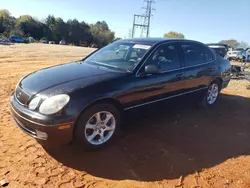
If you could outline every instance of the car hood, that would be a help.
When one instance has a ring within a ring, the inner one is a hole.
[[[22,79],[19,83],[19,87],[26,93],[30,95],[36,94],[42,91],[59,85],[64,84],[71,82],[73,83],[77,81],[82,83],[81,87],[88,85],[93,84],[92,82],[97,80],[104,80],[109,78],[113,75],[121,74],[116,71],[102,67],[100,67],[81,62],[71,62],[71,63],[59,65],[39,70],[35,72],[29,74]]]

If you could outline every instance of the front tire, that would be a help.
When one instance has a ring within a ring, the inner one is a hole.
[[[214,106],[216,104],[221,88],[221,83],[217,80],[213,82],[209,85],[209,86],[207,90],[205,92],[203,97],[202,104],[205,108],[208,108]]]
[[[84,111],[77,122],[75,130],[75,141],[85,149],[88,150],[99,149],[110,144],[119,134],[120,130],[120,124],[121,124],[120,120],[121,120],[119,111],[111,104],[105,103],[101,103],[90,107]]]

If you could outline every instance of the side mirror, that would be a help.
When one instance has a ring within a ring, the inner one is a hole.
[[[157,74],[159,71],[157,66],[155,65],[147,65],[145,68],[145,74]]]

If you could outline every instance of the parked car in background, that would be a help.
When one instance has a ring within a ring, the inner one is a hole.
[[[246,59],[249,63],[250,61],[250,50],[249,48],[246,52]]]
[[[237,59],[236,60],[241,62],[245,62],[246,60],[246,51],[245,50],[243,51],[237,55]]]
[[[9,43],[10,41],[5,37],[0,37],[0,43]]]
[[[42,40],[40,41],[44,44],[47,44],[49,42],[46,40]]]
[[[49,44],[55,44],[55,41],[49,41]]]
[[[231,61],[232,60],[236,60],[234,61],[238,60],[242,53],[241,51],[228,51],[227,54],[228,59]]]
[[[11,36],[10,39],[11,42],[18,43],[23,43],[26,41],[22,38],[17,36]]]
[[[204,106],[210,107],[215,105],[219,94],[222,89],[228,86],[231,76],[231,66],[229,61],[216,54],[205,44],[191,40],[159,38],[134,38],[130,39],[120,40],[110,44],[96,51],[79,61],[43,69],[29,74],[23,77],[18,83],[10,101],[11,111],[16,122],[19,128],[27,134],[39,140],[48,144],[59,144],[68,143],[73,140],[85,148],[90,149],[98,149],[108,144],[118,136],[121,126],[122,114],[126,111],[166,100],[173,98],[195,93],[199,96],[200,100]]]
[[[66,44],[65,40],[61,40],[59,43],[59,44],[64,45]]]
[[[95,44],[91,44],[91,48],[96,48],[99,47]]]
[[[240,51],[241,52],[247,50],[243,48],[236,48],[235,51]]]
[[[29,43],[33,43],[35,41],[33,37],[29,37]]]
[[[79,45],[79,46],[84,47],[88,47],[89,46],[87,42],[81,42]]]

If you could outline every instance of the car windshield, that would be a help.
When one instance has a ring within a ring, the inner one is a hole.
[[[104,66],[108,68],[118,69],[123,70],[127,72],[131,72],[141,60],[146,53],[151,47],[150,45],[139,44],[131,43],[113,43],[99,50],[86,59],[85,62],[92,64],[95,64],[100,66]]]

